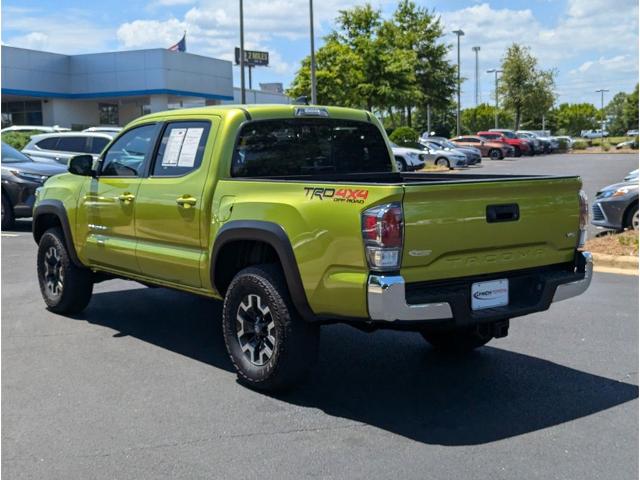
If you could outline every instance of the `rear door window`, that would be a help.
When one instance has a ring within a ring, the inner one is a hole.
[[[102,151],[110,141],[109,139],[101,137],[92,137],[91,142],[90,153],[94,154],[98,154],[102,152]]]
[[[89,151],[87,145],[87,137],[81,136],[66,136],[64,137],[60,137],[57,144],[55,149],[58,151],[69,152],[86,153]]]
[[[59,138],[57,137],[49,137],[51,138],[46,138],[36,143],[36,144],[40,149],[47,150],[56,150],[56,146],[58,142]]]
[[[355,121],[332,119],[283,119],[281,120],[255,121],[247,124],[241,129],[233,156],[231,172],[232,177],[262,177],[300,175],[310,175],[328,173],[355,173],[392,172],[392,165],[385,140],[377,127],[370,123]]]

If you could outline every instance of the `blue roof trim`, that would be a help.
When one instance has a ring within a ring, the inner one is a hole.
[[[156,89],[123,91],[103,92],[85,93],[67,93],[49,92],[25,90],[18,89],[2,88],[0,92],[4,95],[15,95],[48,98],[85,99],[111,97],[134,96],[160,94],[166,94],[180,96],[189,96],[209,99],[226,100],[234,100],[233,96],[203,93],[169,89]]]

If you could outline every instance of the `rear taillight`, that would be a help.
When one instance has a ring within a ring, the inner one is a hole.
[[[587,233],[587,228],[589,220],[589,211],[588,198],[586,194],[583,190],[580,190],[579,195],[579,237],[578,241],[577,248],[583,248],[586,241]]]
[[[397,270],[400,266],[403,235],[403,217],[401,205],[397,203],[391,203],[370,208],[362,213],[362,231],[367,259],[370,269],[381,271]]]

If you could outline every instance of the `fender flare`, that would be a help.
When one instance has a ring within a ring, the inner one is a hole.
[[[36,243],[40,242],[37,236],[38,228],[38,222],[42,219],[44,215],[51,214],[55,215],[58,219],[64,234],[64,239],[67,250],[72,261],[77,266],[84,267],[79,258],[76,251],[67,214],[63,204],[60,200],[46,199],[40,202],[34,210],[32,224],[32,234]]]
[[[224,246],[232,241],[243,240],[255,240],[263,242],[271,246],[275,251],[279,258],[292,301],[299,314],[307,321],[317,321],[318,317],[313,312],[308,302],[291,243],[286,233],[281,225],[271,222],[247,220],[238,220],[225,223],[217,233],[212,250],[210,269],[210,278],[212,286],[218,291],[215,285],[215,267],[219,253]]]

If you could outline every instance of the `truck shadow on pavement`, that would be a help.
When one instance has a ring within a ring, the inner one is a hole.
[[[365,334],[343,324],[323,327],[320,359],[309,380],[290,392],[273,396],[283,402],[319,409],[330,415],[373,426],[423,443],[455,446],[483,444],[539,430],[593,414],[638,398],[638,386],[570,368],[539,358],[488,346],[464,358],[447,357],[436,353],[416,333],[387,331]],[[114,337],[130,336],[228,371],[233,371],[223,343],[220,322],[222,303],[163,289],[135,289],[95,294],[88,309],[78,318],[116,330]]]

